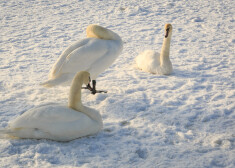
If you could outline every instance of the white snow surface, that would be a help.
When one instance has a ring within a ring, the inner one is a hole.
[[[65,143],[46,140],[20,139],[0,139],[0,168],[19,167],[41,167],[45,168],[56,167],[121,168],[167,168],[171,167],[188,168],[235,167],[235,56],[234,52],[235,36],[234,28],[235,24],[235,1],[229,0],[188,1],[162,0],[137,1],[133,0],[124,1],[108,0],[97,1],[91,0],[69,0],[65,1],[55,0],[51,1],[47,0],[38,1],[28,0],[0,0],[0,7],[0,127],[5,128],[9,121],[20,115],[25,111],[38,105],[52,102],[57,103],[67,103],[69,87],[44,88],[38,85],[47,79],[49,71],[64,49],[72,43],[85,37],[86,27],[90,24],[98,24],[108,28],[119,34],[124,42],[123,52],[109,68],[97,78],[97,89],[109,90],[107,94],[101,94],[91,95],[88,90],[82,92],[83,103],[100,111],[104,122],[104,130],[96,135],[78,139]],[[174,73],[169,76],[162,76],[145,73],[135,68],[134,59],[138,54],[146,49],[160,51],[164,35],[163,26],[167,23],[171,23],[173,27],[170,56],[173,65]]]

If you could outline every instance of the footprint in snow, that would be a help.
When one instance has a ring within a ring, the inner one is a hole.
[[[192,18],[191,21],[194,22],[204,22],[204,20],[199,17],[195,17],[197,18]]]
[[[109,128],[106,128],[105,127],[104,132],[108,132],[109,133],[113,131],[113,130]]]
[[[227,148],[227,149],[231,147],[232,145],[232,141],[228,139],[218,139],[213,142],[214,146],[213,144],[214,147]]]
[[[178,51],[180,52],[178,53],[187,53],[188,50],[186,49],[182,49]]]
[[[140,149],[136,150],[136,153],[140,158],[145,159],[148,157],[148,153],[147,149]]]
[[[130,125],[130,122],[128,121],[121,121],[120,124],[121,126],[125,126]]]
[[[107,94],[101,94],[103,93],[99,94],[96,94],[95,96],[96,102],[100,102],[99,103],[105,100],[108,96]]]

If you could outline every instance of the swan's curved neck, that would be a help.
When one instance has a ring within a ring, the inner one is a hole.
[[[81,81],[83,81],[81,76],[76,76],[73,81],[72,84],[70,91],[68,103],[68,107],[73,109],[77,111],[85,114],[91,118],[92,119],[99,122],[100,123],[102,123],[102,119],[99,113],[88,107],[82,105],[81,96],[81,90],[83,82]]]
[[[73,109],[77,111],[80,111],[82,107],[81,97],[81,93],[82,81],[81,77],[77,77],[79,78],[75,78],[72,83],[72,85],[70,89],[69,99],[68,102],[68,106]]]
[[[114,32],[106,28],[96,25],[90,25],[87,27],[86,34],[87,32],[87,37],[97,38],[102,39],[109,40],[113,40],[122,41],[120,36]]]
[[[164,38],[164,39],[160,55],[160,59],[161,65],[162,65],[167,62],[169,62],[170,58],[169,60],[170,49],[171,35],[170,33],[167,38]]]

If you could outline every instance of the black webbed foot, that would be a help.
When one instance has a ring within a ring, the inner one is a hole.
[[[92,86],[94,87],[89,86],[91,85],[89,83],[86,87],[82,87],[82,89],[87,89],[91,91],[91,94],[95,95],[97,93],[107,93],[107,91],[97,90],[96,89],[96,81],[94,80],[92,80]]]

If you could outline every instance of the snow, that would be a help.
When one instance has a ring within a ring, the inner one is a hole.
[[[104,124],[104,130],[96,135],[64,143],[47,140],[17,139],[0,139],[0,164],[2,168],[15,167],[103,167],[123,167],[127,168],[138,167],[142,168],[149,167],[167,168],[172,167],[191,167],[195,168],[224,167],[230,168],[235,167],[235,151],[234,147],[235,139],[235,70],[234,43],[235,45],[234,26],[235,1],[226,0],[190,1],[161,0],[137,1],[132,0],[124,1],[106,0],[102,1],[82,0],[55,1],[1,0],[0,5],[1,32],[0,41],[0,128],[6,127],[8,122],[21,114],[25,111],[38,105],[51,102],[60,103],[67,103],[69,87],[43,88],[38,84],[46,80],[50,69],[61,53],[68,45],[85,37],[85,30],[88,25],[95,23],[108,28],[119,34],[124,42],[124,50],[112,66],[97,78],[97,89],[109,90],[107,94],[100,94],[92,95],[87,91],[82,91],[83,103],[100,111]],[[174,71],[171,76],[159,76],[143,72],[135,68],[134,59],[138,54],[146,49],[153,49],[159,52],[163,41],[165,23],[171,23],[173,27],[170,56]]]

